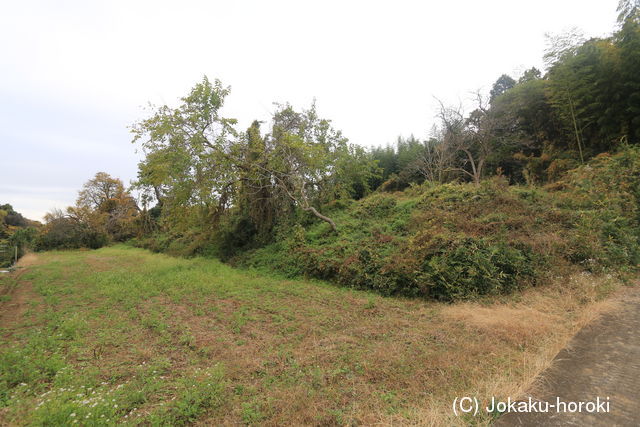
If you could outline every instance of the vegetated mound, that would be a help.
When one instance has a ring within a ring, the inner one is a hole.
[[[639,200],[640,196],[640,148],[624,147],[615,155],[601,154],[587,164],[569,172],[558,182],[545,186],[509,186],[502,178],[494,178],[479,185],[456,183],[440,185],[426,184],[395,193],[376,193],[360,201],[333,207],[330,213],[338,225],[338,233],[332,233],[326,223],[316,223],[287,230],[275,243],[237,256],[232,262],[249,267],[279,271],[289,276],[306,275],[357,288],[371,288],[388,295],[395,294],[447,300],[468,299],[483,295],[500,294],[540,282],[548,275],[574,269],[619,271],[635,268],[640,258]]]

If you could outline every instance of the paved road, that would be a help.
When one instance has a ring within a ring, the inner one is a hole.
[[[568,347],[557,355],[551,367],[541,375],[531,397],[556,405],[558,397],[564,402],[593,401],[600,396],[601,402],[609,397],[609,413],[587,413],[585,406],[582,413],[559,413],[550,407],[548,413],[511,413],[503,415],[494,425],[501,426],[640,426],[640,290],[636,289],[629,293],[621,307],[602,317],[581,330],[573,339]]]

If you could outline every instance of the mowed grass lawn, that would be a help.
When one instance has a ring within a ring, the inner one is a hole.
[[[480,418],[456,418],[450,409],[455,396],[502,397],[519,393],[586,319],[603,305],[601,301],[619,287],[613,279],[579,274],[501,299],[451,305],[415,300],[391,298],[316,282],[286,280],[232,268],[212,259],[178,259],[122,245],[93,251],[48,252],[28,255],[17,272],[0,276],[0,425],[111,425],[124,423],[149,425],[216,424],[313,425],[384,424],[487,424],[494,415],[481,414]]]

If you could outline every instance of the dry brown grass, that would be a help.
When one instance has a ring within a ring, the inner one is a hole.
[[[233,366],[232,375],[236,384],[243,383],[257,387],[261,400],[268,403],[269,417],[262,422],[267,425],[318,425],[329,424],[402,425],[450,425],[468,423],[452,415],[451,402],[455,396],[474,395],[480,398],[520,396],[580,327],[603,311],[614,307],[611,301],[602,299],[615,285],[612,278],[575,274],[568,279],[557,279],[551,285],[528,290],[504,303],[466,303],[451,305],[381,298],[374,309],[363,309],[367,301],[356,297],[346,299],[351,311],[327,304],[320,309],[324,325],[319,325],[305,314],[305,310],[294,311],[294,318],[301,320],[293,339],[279,335],[269,322],[254,324],[242,332],[253,338],[244,345],[235,347],[233,334],[226,333],[214,356]],[[279,378],[292,374],[287,357],[291,358],[305,372],[314,365],[324,373],[318,382],[322,392],[310,398],[309,378],[305,376],[287,385],[264,387],[249,374],[260,369],[266,377]],[[360,374],[331,375],[330,371],[346,360],[353,364],[355,353],[362,370]],[[221,334],[208,332],[201,327],[194,329],[198,343],[220,342]],[[278,357],[266,368],[263,363],[270,347],[288,347],[291,354]],[[232,424],[238,421],[239,411],[230,411],[222,420],[218,417],[207,420]],[[349,407],[349,411],[340,417],[332,416],[327,408]],[[292,307],[304,307],[306,298],[291,298],[287,303]],[[481,424],[489,424],[490,418],[486,416],[477,420]],[[185,319],[184,323],[194,325],[194,319]]]
[[[493,367],[496,372],[492,375],[485,375],[481,372],[477,376],[470,378],[470,388],[456,396],[476,396],[482,401],[487,401],[493,396],[502,399],[519,397],[534,386],[536,377],[549,366],[555,356],[579,329],[605,312],[615,309],[619,300],[627,290],[614,277],[593,275],[582,272],[554,278],[544,286],[526,290],[506,303],[495,302],[488,305],[477,303],[462,303],[441,308],[442,316],[453,322],[460,322],[483,337],[485,344],[482,352],[494,355]],[[393,420],[393,424],[444,425],[466,425],[467,421],[454,416],[451,409],[451,401],[433,398],[425,407],[416,410],[409,419]],[[490,424],[491,418],[481,418],[474,421],[482,425]],[[471,356],[464,363],[474,364],[478,361]],[[465,354],[465,349],[461,346],[460,353]],[[469,375],[475,370],[469,369]]]

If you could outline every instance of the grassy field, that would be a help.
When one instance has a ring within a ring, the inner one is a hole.
[[[624,290],[614,278],[580,273],[495,300],[449,304],[386,297],[318,282],[293,281],[232,268],[214,260],[173,258],[122,245],[93,251],[50,252],[26,255],[17,272],[0,277],[0,425],[111,425],[123,423],[150,425],[213,424],[307,425],[394,424],[446,425],[490,422],[493,415],[457,419],[451,412],[451,401],[458,396],[516,396],[580,326],[611,304],[611,295]]]

